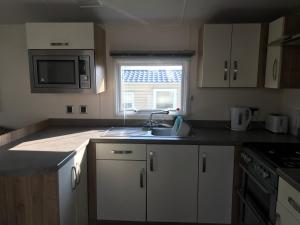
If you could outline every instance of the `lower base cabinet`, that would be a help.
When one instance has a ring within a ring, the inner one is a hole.
[[[88,225],[87,189],[87,161],[85,149],[81,149],[75,156],[70,159],[56,171],[27,176],[0,176],[0,225]]]
[[[231,224],[232,203],[233,183],[234,157],[234,146],[199,146],[199,183],[198,206],[198,223],[211,224],[209,223],[220,224]]]
[[[132,221],[146,221],[146,169],[145,171],[146,161],[136,161],[114,160],[97,160],[97,179],[98,193],[97,214],[98,220],[109,220]]]
[[[97,200],[97,220],[104,221],[126,221],[180,223],[221,224],[231,224],[231,214],[233,190],[234,152],[234,146],[209,146],[185,145],[148,144],[96,144]]]
[[[147,220],[151,222],[176,222],[197,223],[197,203],[198,155],[198,146],[188,145],[147,145]]]

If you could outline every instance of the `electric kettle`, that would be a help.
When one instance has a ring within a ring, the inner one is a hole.
[[[252,118],[252,113],[250,108],[248,107],[233,107],[230,109],[231,119],[231,130],[238,131],[243,131],[247,130],[247,128]]]

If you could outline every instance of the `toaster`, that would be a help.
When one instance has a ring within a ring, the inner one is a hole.
[[[287,133],[288,131],[288,117],[287,115],[279,114],[269,114],[267,117],[265,125],[265,128],[270,131],[274,133]]]

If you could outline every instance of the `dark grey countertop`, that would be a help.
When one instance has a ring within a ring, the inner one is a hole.
[[[278,168],[277,171],[278,175],[281,177],[297,190],[300,192],[300,169],[288,168]]]
[[[213,128],[208,128],[196,129],[191,137],[172,137],[142,136],[108,136],[107,132],[108,128],[98,127],[85,128],[81,127],[52,127],[21,139],[8,145],[0,147],[0,175],[28,175],[38,173],[43,173],[59,169],[78,149],[87,146],[89,142],[98,143],[135,143],[158,144],[185,144],[208,145],[239,145],[250,142],[271,142],[294,143],[299,143],[300,139],[292,136],[273,134],[264,130],[255,130],[244,132],[234,132],[227,129]]]

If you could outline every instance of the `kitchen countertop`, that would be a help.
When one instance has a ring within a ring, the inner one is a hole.
[[[59,168],[80,149],[88,145],[89,142],[96,143],[135,143],[158,144],[185,144],[208,145],[239,145],[250,142],[276,142],[299,143],[300,139],[292,136],[273,134],[264,130],[253,130],[245,132],[234,132],[227,129],[213,128],[209,128],[195,129],[191,137],[162,137],[145,135],[143,136],[126,136],[126,131],[124,136],[109,136],[108,128],[98,127],[85,128],[81,127],[51,127],[37,133],[26,137],[7,145],[0,147],[0,175],[27,175],[43,173],[55,170]],[[119,128],[124,131],[127,128]]]
[[[297,190],[300,192],[300,169],[290,168],[278,168],[277,171],[278,175],[281,177]]]

